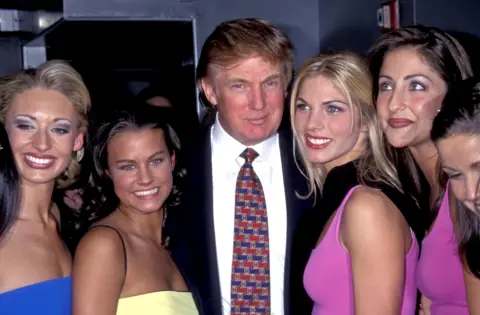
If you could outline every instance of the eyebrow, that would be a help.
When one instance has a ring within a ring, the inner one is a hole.
[[[471,164],[471,168],[476,168],[480,167],[480,161],[476,161],[478,162],[474,162]]]
[[[329,100],[321,103],[321,105],[329,105],[335,103],[340,103],[345,105],[349,105],[344,101],[335,99],[333,100]],[[297,97],[297,103],[298,101],[308,104],[310,104],[306,101],[301,97]]]
[[[262,82],[263,83],[274,80],[281,78],[281,75],[278,73],[274,73],[276,74],[273,74],[264,79]]]
[[[420,77],[424,78],[433,83],[433,82],[428,76],[421,74],[411,74],[404,77],[403,80],[408,80],[412,79],[416,77]],[[379,77],[380,78],[385,78],[390,80],[393,81],[393,78],[390,76],[384,74],[380,74]]]
[[[19,119],[26,118],[30,119],[34,121],[38,120],[33,116],[26,114],[23,114],[15,116],[15,119]],[[68,119],[66,118],[56,118],[55,117],[54,122],[65,121],[71,124],[73,123]]]
[[[122,160],[118,160],[114,163],[118,164],[127,163],[133,163],[137,162],[135,160],[125,159],[120,159]],[[153,154],[148,158],[149,160],[154,158],[165,153],[165,150],[161,150]]]
[[[281,74],[277,73],[275,73],[265,78],[262,82],[263,83],[281,78]],[[249,81],[245,79],[238,77],[233,77],[229,79],[228,78],[228,82],[233,82],[248,83]]]

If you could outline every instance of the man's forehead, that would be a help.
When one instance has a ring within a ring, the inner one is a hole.
[[[246,58],[235,61],[226,65],[212,65],[212,72],[216,77],[230,79],[235,77],[254,78],[264,79],[269,77],[281,75],[282,69],[280,62],[272,62],[265,58],[261,57],[249,57],[251,58]]]

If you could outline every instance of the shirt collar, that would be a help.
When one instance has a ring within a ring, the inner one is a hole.
[[[218,112],[214,124],[212,128],[212,133],[213,145],[215,146],[215,150],[217,150],[222,153],[222,158],[229,161],[236,160],[239,156],[247,147],[235,139],[226,132],[219,121]],[[278,142],[278,133],[275,133],[274,135],[259,143],[250,147],[256,151],[260,156],[256,159],[267,161],[273,161],[274,149]]]

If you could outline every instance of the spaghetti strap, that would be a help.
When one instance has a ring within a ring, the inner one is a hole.
[[[100,227],[104,227],[109,228],[115,231],[119,237],[122,243],[123,250],[124,256],[124,269],[125,277],[126,279],[127,267],[127,261],[126,248],[124,240],[121,234],[117,229],[107,225],[96,225],[94,226],[89,228],[89,230],[92,230],[93,228]]]

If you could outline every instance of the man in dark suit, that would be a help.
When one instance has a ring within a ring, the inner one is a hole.
[[[216,27],[203,46],[197,69],[197,81],[203,101],[217,111],[213,124],[202,134],[197,146],[189,155],[190,162],[187,167],[187,186],[182,209],[171,213],[167,220],[172,256],[185,276],[193,292],[200,314],[216,315],[229,314],[294,314],[287,294],[290,283],[291,242],[302,212],[311,208],[311,201],[298,198],[297,193],[304,194],[307,188],[305,180],[295,165],[292,149],[292,134],[288,123],[281,127],[287,89],[292,78],[293,62],[293,47],[289,39],[283,33],[268,22],[256,19],[239,19],[225,22]]]

